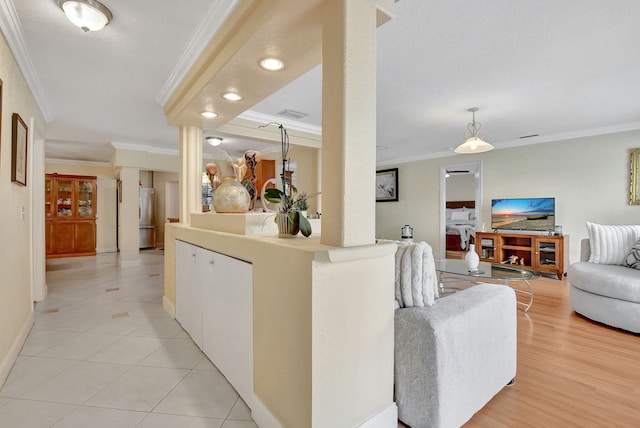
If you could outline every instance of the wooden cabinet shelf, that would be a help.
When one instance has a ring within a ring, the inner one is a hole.
[[[496,263],[510,263],[510,258],[517,258],[517,262],[521,267],[543,272],[552,272],[556,274],[558,279],[562,279],[568,267],[568,246],[569,240],[568,236],[516,234],[511,234],[487,232],[476,232],[476,249],[481,261]]]
[[[79,176],[56,174],[46,174],[45,179],[45,220],[46,252],[47,258],[92,255],[96,255],[96,176]]]

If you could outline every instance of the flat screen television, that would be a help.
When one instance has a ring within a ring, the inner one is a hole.
[[[513,198],[509,199],[493,199],[491,209],[491,229],[508,230],[546,231],[550,232],[554,230],[555,224],[555,198]]]

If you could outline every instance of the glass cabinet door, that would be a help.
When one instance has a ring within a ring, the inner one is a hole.
[[[56,215],[59,217],[65,217],[73,215],[73,180],[58,180],[57,192],[56,209]]]
[[[83,181],[81,179],[78,183],[78,217],[93,217],[93,186],[91,181]]]
[[[44,209],[45,213],[45,217],[51,217],[52,215],[51,199],[52,191],[52,181],[49,179],[45,179],[45,205]]]

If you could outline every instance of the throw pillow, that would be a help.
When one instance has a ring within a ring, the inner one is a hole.
[[[625,259],[640,236],[640,226],[636,225],[602,225],[589,222],[586,222],[591,252],[589,262],[593,263],[617,265],[625,265]]]
[[[626,258],[625,262],[626,266],[635,269],[640,270],[640,239],[634,245],[629,253]]]
[[[454,211],[452,214],[451,220],[454,221],[465,221],[469,220],[469,211]]]

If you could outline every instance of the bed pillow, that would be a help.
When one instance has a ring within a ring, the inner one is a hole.
[[[601,264],[620,265],[625,265],[626,259],[634,245],[640,237],[640,226],[636,225],[602,225],[589,222],[586,222],[591,252],[589,262]]]
[[[475,214],[475,210],[471,208],[467,208],[466,206],[462,209],[469,212],[469,219],[471,220],[475,220],[476,218]]]
[[[633,246],[631,250],[627,256],[625,260],[625,265],[630,268],[640,270],[640,240],[638,240]]]
[[[468,211],[453,211],[452,214],[451,221],[466,221],[470,219],[470,212]]]

